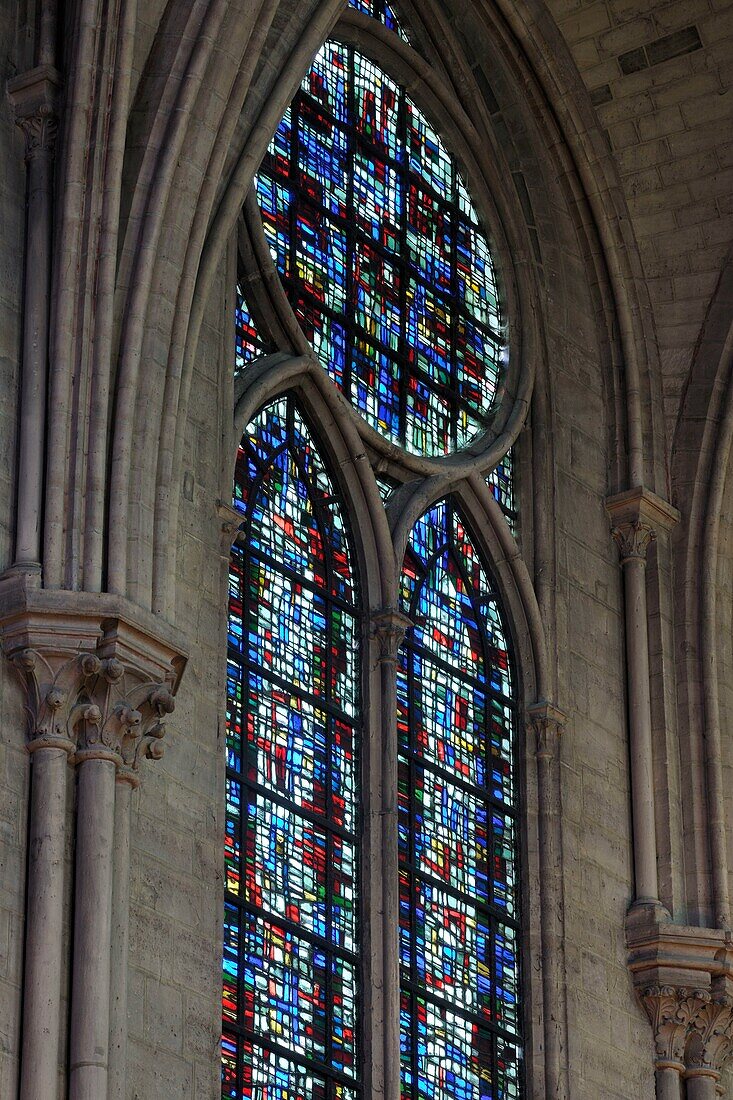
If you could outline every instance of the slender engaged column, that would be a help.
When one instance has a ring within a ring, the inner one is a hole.
[[[68,732],[69,709],[83,673],[83,659],[59,651],[43,653],[26,645],[31,634],[21,625],[14,637],[4,636],[5,650],[27,688],[27,712],[29,719],[29,738],[27,747],[32,756],[30,805],[29,809],[23,1023],[19,1100],[54,1100],[59,1090],[60,1035],[62,988],[66,956],[64,922],[68,760],[76,747]]]
[[[111,944],[111,981],[108,1100],[125,1100],[126,1095],[128,958],[129,944],[129,896],[131,796],[133,787],[137,785],[137,778],[129,768],[122,768],[117,773],[114,832],[115,836]]]
[[[698,1070],[689,1072],[685,1075],[686,1089],[686,1100],[717,1100],[717,1084],[720,1078],[720,1074],[709,1070]]]
[[[53,167],[57,128],[54,105],[60,79],[51,65],[44,64],[8,82],[8,91],[15,110],[16,120],[25,135],[27,172],[26,252],[24,292],[23,330],[15,564],[40,570],[40,532],[43,480],[50,296],[52,201]]]
[[[545,1095],[552,1100],[560,1100],[566,1096],[562,1059],[563,1020],[562,985],[564,980],[563,969],[561,919],[562,906],[560,853],[561,847],[559,802],[556,771],[560,737],[566,721],[564,713],[544,701],[529,708],[529,722],[535,734],[538,777],[538,798],[543,1000],[543,1015],[545,1050]]]
[[[654,756],[653,752],[646,577],[647,550],[659,530],[669,529],[679,518],[677,512],[654,494],[640,488],[607,499],[606,508],[612,522],[612,535],[618,546],[624,577],[627,682],[635,889],[634,907],[643,910],[656,909],[660,917],[664,914],[659,900],[654,785]]]
[[[32,786],[28,846],[28,888],[27,893],[22,1052],[20,1094],[21,1100],[36,1100],[40,1097],[57,1097],[59,1078],[59,1048],[63,962],[63,918],[65,873],[66,795],[69,749],[74,747],[60,739],[56,745],[39,739],[28,746],[32,754],[31,782]]]
[[[666,1063],[658,1061],[655,1068],[656,1100],[681,1100],[682,1094],[682,1075],[685,1066],[681,1063]]]
[[[372,616],[372,631],[379,644],[382,685],[382,720],[384,752],[382,774],[382,814],[384,961],[383,990],[384,1020],[384,1094],[386,1098],[398,1097],[400,1092],[399,1031],[400,992],[398,930],[399,922],[398,798],[396,665],[399,648],[411,623],[408,617],[395,609],[385,609]]]
[[[659,894],[658,885],[651,718],[646,587],[646,555],[648,544],[656,536],[648,525],[637,523],[614,532],[621,554],[621,562],[624,572],[625,608],[632,805],[634,841],[635,887],[636,903],[657,903]]]
[[[76,874],[69,1082],[69,1100],[103,1100],[107,1097],[110,1000],[110,958],[112,915],[112,889],[114,834],[115,778],[119,758],[113,754],[93,751],[88,754],[82,753],[78,769]]]

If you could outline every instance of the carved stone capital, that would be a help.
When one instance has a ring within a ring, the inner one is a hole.
[[[708,1074],[717,1078],[730,1057],[733,1040],[733,1002],[728,994],[690,987],[654,984],[640,990],[639,995],[653,1029],[657,1068],[672,1066],[689,1074]]]
[[[557,754],[560,738],[567,722],[567,717],[563,711],[546,701],[541,701],[530,706],[527,711],[528,723],[536,737],[536,754],[538,759],[554,758]]]
[[[650,918],[646,928],[636,920],[627,926],[627,941],[629,945],[629,965],[637,994],[651,1023],[654,1036],[657,1068],[673,1067],[689,1076],[707,1075],[717,1079],[733,1052],[733,942],[729,931],[696,928],[656,922]]]
[[[220,534],[222,554],[228,555],[232,547],[237,540],[241,527],[245,520],[243,513],[221,500],[216,501],[216,511],[220,526]]]
[[[639,559],[645,562],[649,546],[656,538],[656,533],[650,526],[639,521],[612,528],[612,536],[618,547],[621,565],[633,559]]]
[[[679,512],[655,494],[641,486],[607,498],[604,505],[611,522],[611,533],[619,549],[621,564],[634,560],[645,561],[650,543],[655,540],[660,532],[669,530],[680,520]]]
[[[58,120],[56,105],[61,81],[58,72],[50,66],[43,65],[14,78],[7,83],[8,96],[13,107],[16,123],[25,135],[25,158],[30,160],[42,154],[53,155],[58,131]]]
[[[63,748],[76,763],[93,758],[110,760],[118,767],[120,777],[136,786],[140,760],[161,756],[165,717],[174,710],[174,694],[185,666],[186,652],[172,628],[118,597],[99,594],[50,591],[31,587],[21,574],[5,578],[0,585],[0,634],[5,654],[25,681],[28,701],[28,749],[32,752],[45,746]]]
[[[379,663],[396,662],[398,651],[408,629],[413,625],[410,618],[395,608],[386,608],[372,613],[370,619],[370,634],[377,641],[379,648]]]

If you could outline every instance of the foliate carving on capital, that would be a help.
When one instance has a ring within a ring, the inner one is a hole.
[[[634,522],[621,524],[612,528],[612,536],[618,547],[622,565],[631,560],[639,560],[646,561],[649,546],[656,538],[656,533],[650,525],[640,520]]]
[[[690,1073],[706,1073],[718,1077],[733,1051],[733,1003],[729,994],[718,994],[705,989],[654,984],[640,990],[639,996],[654,1031],[657,1065],[674,1065]]]
[[[43,105],[33,114],[17,118],[17,123],[25,136],[25,160],[29,161],[41,154],[53,155],[58,132],[58,118],[51,107]]]
[[[386,608],[372,613],[370,624],[372,637],[377,641],[379,648],[379,663],[396,662],[398,652],[408,629],[413,625],[411,619],[396,608]]]
[[[174,709],[174,700],[169,684],[140,679],[116,657],[101,658],[94,652],[80,653],[64,660],[50,660],[37,650],[26,649],[12,656],[13,665],[24,675],[28,692],[29,752],[44,747],[63,747],[77,764],[89,759],[107,759],[115,763],[120,777],[137,786],[140,761],[144,758],[160,759],[166,718]]]
[[[553,758],[557,755],[560,738],[567,722],[566,714],[547,702],[541,702],[528,708],[528,723],[536,736],[536,754],[538,759],[546,759]]]

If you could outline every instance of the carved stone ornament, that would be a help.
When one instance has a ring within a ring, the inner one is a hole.
[[[657,1067],[672,1067],[689,1072],[707,1072],[717,1077],[730,1057],[733,1040],[733,1002],[728,994],[689,987],[653,984],[640,991],[640,998],[652,1026],[654,1036]]]
[[[410,618],[395,608],[387,608],[372,613],[370,620],[370,634],[377,641],[380,653],[379,658],[379,663],[396,662],[398,651],[408,629],[413,625]]]
[[[28,586],[20,576],[0,583],[0,628],[5,654],[24,680],[27,693],[28,749],[31,753],[47,746],[64,749],[75,764],[91,758],[111,760],[118,768],[118,776],[136,786],[140,760],[161,757],[166,716],[174,710],[174,694],[185,665],[185,651],[169,627],[119,598],[86,593],[50,592]]]
[[[612,536],[619,549],[620,560],[622,565],[633,559],[646,560],[648,548],[651,542],[656,539],[656,533],[649,525],[639,521],[612,528]]]
[[[560,738],[567,721],[567,717],[563,712],[546,701],[542,701],[533,705],[528,708],[528,724],[534,732],[536,737],[536,754],[538,759],[553,758],[557,755]]]
[[[634,560],[645,561],[649,546],[658,536],[660,532],[670,530],[679,520],[679,512],[664,500],[642,486],[605,499],[605,507],[611,522],[611,533],[619,549],[621,564]]]
[[[237,540],[245,520],[244,514],[222,500],[217,500],[216,505],[217,516],[220,524],[220,533],[222,554],[228,555],[232,547]]]
[[[627,925],[629,964],[637,994],[651,1023],[655,1045],[656,1069],[673,1069],[688,1076],[710,1076],[717,1080],[733,1052],[733,941],[728,930],[697,928],[657,922],[650,918],[645,928],[640,922]]]
[[[42,154],[53,155],[58,132],[58,121],[56,106],[61,81],[58,72],[50,66],[44,65],[22,74],[9,81],[7,87],[8,95],[14,110],[15,120],[25,137],[25,159],[30,160]]]

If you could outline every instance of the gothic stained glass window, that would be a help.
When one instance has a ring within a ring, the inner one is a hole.
[[[349,0],[349,6],[362,13],[376,19],[384,24],[389,29],[394,31],[407,42],[407,36],[398,18],[393,6],[389,0]]]
[[[492,471],[486,480],[493,495],[499,504],[512,532],[516,534],[518,516],[515,497],[514,480],[515,475],[513,451],[510,449]]]
[[[308,426],[293,398],[288,395],[267,406],[249,425],[242,439],[236,468],[234,504],[242,513],[242,532],[230,558],[227,681],[227,753],[222,1096],[239,1100],[357,1100],[359,1093],[357,1029],[358,967],[357,885],[359,660],[359,633],[352,555],[341,505]]]
[[[401,606],[414,622],[401,649],[397,684],[398,704],[401,1015],[402,1100],[515,1100],[520,1095],[521,1035],[518,967],[516,777],[512,750],[515,720],[512,673],[497,595],[455,504],[449,499],[432,507],[413,528],[403,568]]]
[[[252,361],[275,350],[273,346],[262,334],[244,296],[241,286],[237,285],[235,319],[235,377]]]
[[[508,358],[494,265],[485,233],[458,167],[431,123],[406,92],[373,61],[353,49],[330,40],[324,44],[276,132],[257,177],[256,187],[266,239],[292,306],[304,332],[328,373],[371,428],[414,453],[438,457],[464,447],[487,427]]]

